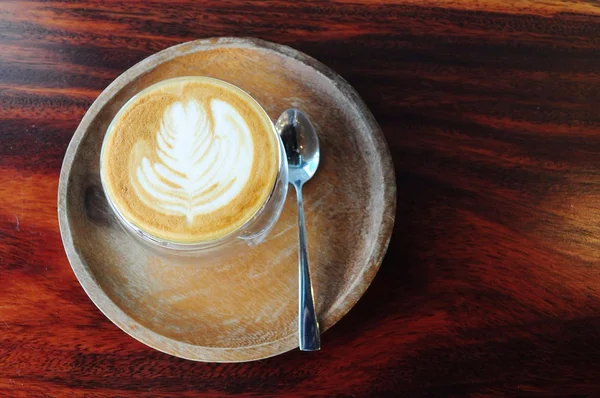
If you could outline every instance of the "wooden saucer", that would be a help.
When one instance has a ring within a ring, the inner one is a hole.
[[[106,128],[117,111],[132,96],[149,85],[167,78],[190,75],[212,76],[239,86],[255,98],[274,120],[288,107],[298,107],[310,116],[319,134],[322,158],[317,174],[304,188],[310,263],[317,310],[322,332],[332,326],[357,302],[375,276],[390,238],[395,214],[395,178],[390,154],[378,125],[356,92],[339,76],[321,63],[291,48],[255,39],[220,38],[194,41],[169,48],[142,61],[117,78],[96,100],[85,115],[67,150],[60,176],[58,208],[61,234],[68,258],[79,281],[96,306],[113,322],[136,339],[156,349],[179,357],[202,361],[227,362],[249,361],[276,355],[297,347],[297,235],[295,198],[289,194],[281,219],[265,242],[243,258],[234,258],[220,264],[172,264],[145,251],[117,225],[103,195],[99,178],[99,152]]]

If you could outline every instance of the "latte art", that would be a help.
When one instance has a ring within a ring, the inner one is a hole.
[[[253,161],[253,147],[252,138],[248,126],[241,115],[225,101],[217,100],[210,101],[210,108],[205,110],[200,103],[192,99],[186,103],[176,102],[165,110],[156,139],[156,154],[159,161],[152,163],[147,157],[143,157],[132,180],[132,185],[146,205],[165,214],[184,215],[188,224],[193,222],[194,216],[211,212],[227,204],[239,194],[248,181]]]
[[[103,143],[101,158],[101,178],[106,195],[115,211],[126,224],[156,240],[178,243],[199,243],[214,240],[238,230],[258,212],[268,199],[275,185],[281,163],[279,142],[272,123],[268,116],[250,96],[236,87],[215,79],[200,77],[187,77],[163,81],[144,90],[123,106],[110,125]]]

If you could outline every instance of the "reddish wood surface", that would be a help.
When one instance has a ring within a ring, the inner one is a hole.
[[[31,1],[0,2],[0,396],[222,396],[245,395],[430,396],[566,394],[600,395],[600,166],[600,9],[591,2],[522,1],[513,6],[502,1],[444,0],[389,2],[210,2],[197,0],[188,2],[110,1],[39,2]],[[115,77],[146,56],[174,44],[208,36],[253,36],[294,46],[336,70],[358,90],[382,126],[394,157],[398,187],[398,206],[395,232],[382,269],[360,303],[323,337],[323,351],[312,354],[294,352],[258,362],[243,364],[204,364],[178,359],[152,350],[124,334],[95,308],[76,281],[63,251],[57,226],[56,192],[61,161],[74,130],[91,102]]]

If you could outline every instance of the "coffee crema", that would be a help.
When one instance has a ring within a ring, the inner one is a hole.
[[[104,187],[115,208],[126,221],[156,238],[177,243],[198,243],[220,238],[240,228],[256,214],[269,197],[276,180],[280,163],[279,145],[273,125],[266,113],[249,95],[234,86],[219,80],[205,77],[186,77],[163,81],[144,90],[129,101],[116,115],[104,140],[101,157],[101,174]]]

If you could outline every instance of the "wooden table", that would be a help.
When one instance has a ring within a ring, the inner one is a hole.
[[[197,1],[167,3],[150,1],[0,2],[0,396],[218,396],[278,394],[289,396],[473,396],[539,393],[600,395],[600,82],[600,7],[589,2],[521,1],[511,6],[500,0],[345,1],[301,3],[248,1],[244,2]],[[96,309],[77,282],[64,254],[57,225],[56,194],[61,162],[71,136],[92,100],[120,73],[152,53],[183,41],[212,36],[253,36],[293,46],[335,69],[357,89],[380,123],[391,148],[397,173],[398,201],[396,228],[384,264],[365,296],[347,316],[323,336],[323,351],[311,354],[295,352],[250,364],[198,364],[156,352],[124,334]]]

